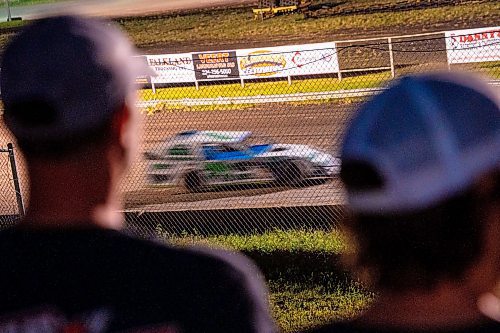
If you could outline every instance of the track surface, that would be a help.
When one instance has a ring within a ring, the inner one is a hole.
[[[334,103],[310,105],[277,104],[275,103],[244,110],[212,111],[205,112],[187,111],[175,111],[159,113],[145,117],[143,149],[148,151],[168,137],[180,131],[191,129],[208,130],[249,130],[254,132],[255,142],[271,142],[308,144],[334,153],[340,144],[343,129],[352,112],[352,105]],[[288,188],[269,186],[243,187],[234,187],[202,193],[191,194],[179,187],[171,188],[146,186],[144,176],[146,167],[144,162],[136,164],[123,186],[126,196],[127,208],[135,208],[147,206],[147,209],[159,210],[166,209],[182,210],[186,209],[228,207],[241,208],[248,207],[296,205],[312,205],[342,203],[340,184],[336,181],[318,185],[308,184],[300,188]]]
[[[144,117],[145,121],[142,150],[147,151],[160,143],[166,138],[180,131],[189,129],[232,130],[253,130],[257,142],[301,143],[332,151],[339,146],[345,124],[350,117],[353,105],[335,103],[310,105],[297,105],[273,103],[243,110],[211,111],[200,112],[194,111],[178,111],[164,112]],[[146,165],[144,161],[138,161],[125,180],[123,186],[127,208],[134,209],[172,210],[230,207],[236,208],[268,206],[285,206],[316,205],[341,202],[342,197],[339,183],[335,181],[318,185],[312,184],[299,188],[287,188],[270,186],[236,187],[196,194],[187,193],[183,188],[153,187],[145,183],[145,173]],[[10,173],[6,175],[0,174],[0,185],[4,190],[6,199],[0,201],[0,214],[15,213],[15,198]],[[0,127],[0,142],[10,142],[5,128]],[[26,177],[22,165],[19,173],[25,189],[26,187]],[[6,154],[1,154],[0,162],[7,158]]]

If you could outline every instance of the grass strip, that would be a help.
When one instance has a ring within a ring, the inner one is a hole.
[[[355,76],[345,78],[340,81],[336,78],[331,77],[325,78],[315,78],[292,81],[290,86],[285,78],[283,81],[262,82],[247,82],[243,88],[239,83],[215,85],[201,85],[197,91],[194,85],[177,87],[156,89],[156,95],[149,89],[143,89],[140,93],[141,100],[168,99],[197,98],[213,98],[259,96],[304,93],[345,90],[378,87],[391,78],[389,70],[378,73],[373,73]]]
[[[340,254],[346,251],[347,247],[345,238],[340,231],[336,230],[330,231],[325,231],[315,230],[311,231],[301,230],[279,230],[269,231],[263,234],[239,235],[234,234],[228,235],[220,235],[205,237],[193,235],[171,236],[159,227],[157,227],[156,233],[162,238],[173,244],[181,246],[199,244],[215,247],[219,247],[248,252],[253,251],[264,253],[270,253],[276,251],[283,251],[291,253],[298,252],[326,252],[334,254]]]

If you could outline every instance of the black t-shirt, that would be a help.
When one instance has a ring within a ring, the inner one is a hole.
[[[403,330],[393,329],[385,329],[361,327],[351,322],[345,322],[335,323],[310,330],[304,333],[487,333],[500,332],[500,323],[487,320],[482,324],[459,329],[441,330],[438,329],[434,330],[425,330],[407,329]]]
[[[206,332],[275,332],[275,326],[269,314],[267,294],[258,271],[250,261],[241,255],[224,251],[203,249],[181,249],[130,237],[116,231],[92,229],[82,230],[26,230],[15,228],[0,232],[0,332],[66,332],[71,333],[96,332],[165,332],[169,333]]]

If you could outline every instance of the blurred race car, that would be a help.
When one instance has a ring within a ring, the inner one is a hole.
[[[262,182],[274,182],[279,185],[286,185],[291,186],[298,185],[309,179],[327,179],[338,174],[340,170],[340,159],[307,145],[289,144],[266,144],[248,145],[248,140],[252,133],[248,131],[184,131],[168,139],[155,150],[145,154],[148,161],[147,175],[151,184],[182,185],[191,191],[197,191],[207,186],[222,185],[244,184]]]

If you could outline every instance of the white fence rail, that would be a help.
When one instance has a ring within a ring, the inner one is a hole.
[[[340,99],[372,96],[384,90],[384,88],[366,88],[362,89],[341,90],[320,92],[285,94],[232,97],[202,98],[163,99],[156,100],[142,101],[137,104],[141,108],[154,108],[157,106],[187,106],[226,105],[237,105],[252,104],[275,103],[298,102],[320,100]],[[500,87],[500,80],[489,81],[491,85]]]

